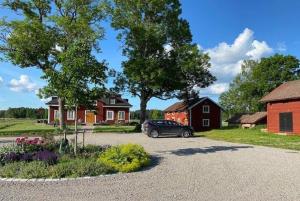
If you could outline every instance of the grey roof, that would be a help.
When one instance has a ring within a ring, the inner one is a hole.
[[[235,114],[232,116],[227,120],[224,122],[227,122],[231,124],[240,124],[242,120],[252,115],[254,113],[238,113],[236,114]]]
[[[244,124],[254,124],[266,118],[267,118],[267,112],[257,112],[253,114],[248,116],[245,118],[241,119],[241,123]]]

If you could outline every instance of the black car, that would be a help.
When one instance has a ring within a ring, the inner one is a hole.
[[[174,121],[168,120],[146,120],[142,125],[142,132],[146,134],[150,137],[156,138],[160,136],[172,136],[170,135],[176,136],[189,137],[193,135],[193,130],[190,126],[186,126],[178,123]]]

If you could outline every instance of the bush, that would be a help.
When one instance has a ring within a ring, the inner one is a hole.
[[[62,163],[60,163],[52,167],[50,171],[51,177],[55,178],[72,177],[93,176],[95,176],[103,174],[113,173],[114,171],[112,168],[105,165],[101,163],[97,163],[97,161],[96,160],[84,159],[75,159],[73,160],[68,162]]]
[[[49,165],[52,165],[57,163],[58,156],[54,153],[47,150],[42,150],[44,151],[39,151],[33,156],[33,160],[43,161],[45,163]]]
[[[141,124],[137,124],[136,126],[135,124],[135,127],[133,131],[136,132],[141,132]]]
[[[17,177],[26,179],[37,178],[46,178],[48,175],[48,170],[47,165],[43,162],[38,161],[34,161],[29,163],[23,162],[20,163],[22,164],[20,167],[19,172]]]
[[[102,154],[100,156],[98,160],[98,162],[102,163],[110,167],[111,167],[117,171],[124,172],[130,172],[138,170],[142,167],[146,166],[150,163],[150,159],[149,155],[144,149],[142,146],[134,144],[125,144],[127,145],[122,145],[114,146],[107,150]]]
[[[43,162],[34,161],[34,162],[27,163],[29,162],[16,162],[7,164],[1,168],[0,169],[0,176],[3,177],[10,178],[8,177],[23,178],[29,179],[32,178],[43,178],[47,177],[48,172],[47,167]]]

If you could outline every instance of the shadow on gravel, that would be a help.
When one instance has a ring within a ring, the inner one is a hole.
[[[190,148],[182,149],[167,151],[159,152],[162,153],[166,153],[173,154],[179,156],[185,156],[197,154],[205,154],[214,153],[222,151],[237,151],[240,149],[254,148],[252,147],[254,146],[209,146],[211,147],[199,148]]]
[[[0,144],[3,143],[4,144],[9,143],[13,143],[15,141],[13,140],[0,140]]]
[[[151,155],[151,164],[148,166],[140,170],[140,172],[146,171],[150,170],[156,166],[159,165],[163,158],[164,157],[162,157],[155,155]]]

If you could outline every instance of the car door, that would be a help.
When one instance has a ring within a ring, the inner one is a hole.
[[[170,132],[175,135],[178,135],[181,131],[181,125],[178,123],[174,121],[170,121],[171,127],[170,128]]]

